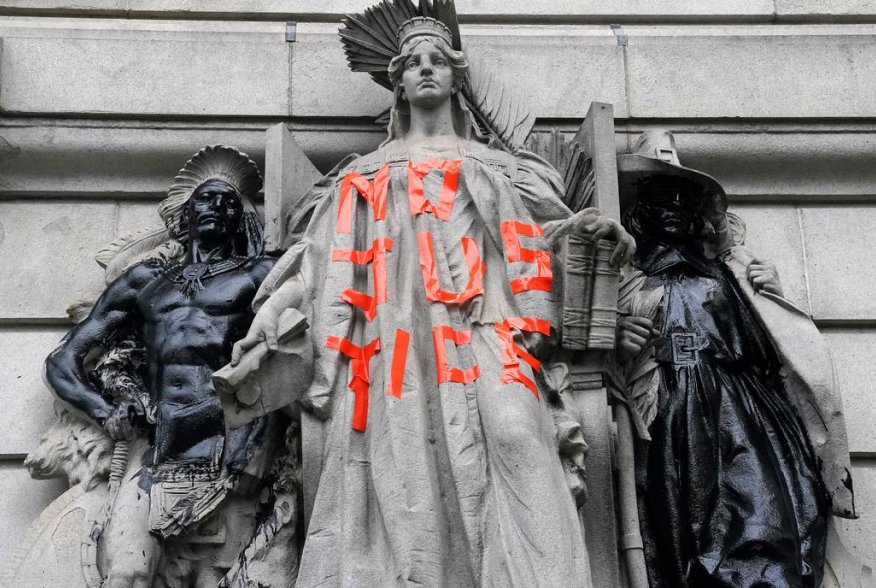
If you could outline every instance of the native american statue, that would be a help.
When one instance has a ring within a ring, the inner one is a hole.
[[[620,354],[609,373],[616,396],[630,407],[641,440],[636,457],[640,514],[650,587],[769,586],[821,587],[826,557],[834,557],[829,576],[836,583],[844,554],[828,548],[830,514],[854,519],[854,502],[844,419],[830,354],[809,316],[784,298],[775,267],[759,259],[744,244],[744,224],[728,211],[725,192],[712,176],[681,166],[671,133],[651,130],[641,136],[634,153],[617,158],[625,226],[637,239],[638,251],[621,289]]]
[[[235,346],[234,361],[244,363],[253,346],[277,347],[279,316],[290,308],[301,312],[311,327],[302,336],[313,344],[313,369],[310,378],[279,381],[279,389],[260,385],[256,404],[250,386],[241,387],[241,405],[264,408],[296,401],[316,424],[318,470],[308,475],[306,449],[303,485],[314,484],[297,577],[273,578],[271,585],[323,586],[330,585],[382,586],[412,583],[429,586],[592,586],[588,554],[571,486],[582,496],[580,459],[583,448],[580,432],[563,407],[561,370],[551,364],[562,306],[560,242],[567,235],[612,242],[609,252],[615,267],[628,261],[634,242],[620,226],[590,207],[575,214],[563,203],[563,179],[547,162],[520,148],[533,119],[481,72],[473,72],[461,43],[452,2],[414,4],[402,0],[380,4],[346,20],[340,33],[353,71],[365,71],[393,93],[387,138],[376,152],[344,161],[300,205],[313,210],[301,239],[286,252],[266,278],[255,301],[259,311],[247,336]],[[313,447],[305,429],[301,444]]]
[[[19,553],[20,566],[11,581],[18,586],[153,587],[215,586],[235,564],[259,526],[272,521],[274,505],[295,494],[296,470],[294,428],[286,444],[287,420],[281,413],[271,414],[232,431],[226,429],[219,397],[212,385],[212,373],[231,359],[232,343],[245,333],[253,316],[250,303],[275,260],[265,256],[262,226],[253,203],[263,183],[256,164],[233,147],[216,146],[202,149],[182,168],[158,209],[165,225],[116,240],[97,256],[107,275],[107,288],[93,304],[75,308],[76,326],[46,361],[45,379],[57,396],[58,421],[26,463],[36,477],[65,476],[78,485],[44,512],[42,525],[36,525],[29,553]],[[76,549],[67,553],[58,551],[58,531],[74,536]]]

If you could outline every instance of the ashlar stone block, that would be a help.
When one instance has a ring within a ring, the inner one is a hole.
[[[876,218],[876,206],[859,204],[824,205],[800,205],[811,297],[812,311],[816,319],[852,321],[857,320],[872,320],[876,315],[876,267],[873,263],[873,253],[876,249],[876,233],[873,229]]]
[[[809,20],[837,20],[866,21],[868,16],[876,15],[876,4],[871,0],[833,0],[829,2],[813,2],[809,0],[775,0],[775,12],[777,17],[781,19],[800,21]]]
[[[31,479],[27,471],[19,462],[0,462],[0,495],[4,496],[0,504],[0,527],[3,531],[0,535],[0,563],[6,562],[13,553],[31,524],[45,507],[66,490],[66,482],[61,480],[44,481]]]
[[[603,26],[571,26],[533,27],[518,26],[514,27],[472,27],[471,33],[466,36],[466,48],[475,64],[491,72],[503,72],[501,76],[493,74],[538,118],[584,118],[592,101],[613,104],[615,118],[629,117],[625,89],[623,52],[612,32]]]
[[[8,319],[40,319],[65,317],[65,308],[74,299],[88,295],[101,286],[102,271],[94,260],[95,252],[115,237],[116,207],[115,202],[83,203],[45,200],[37,201],[10,200],[0,202],[0,267],[4,267],[4,279],[0,281],[0,317]]]
[[[63,327],[1,327],[0,332],[0,354],[5,359],[0,364],[0,393],[4,408],[0,415],[0,431],[5,431],[0,437],[0,459],[21,458],[38,446],[40,437],[53,421],[53,395],[42,380],[43,363],[47,355],[57,346],[67,329]]]
[[[344,116],[377,117],[391,105],[391,94],[374,83],[368,75],[363,73],[356,74],[349,72],[341,44],[337,35],[338,25],[302,24],[297,27],[296,41],[292,49],[290,101],[292,116],[315,116],[332,117]]]
[[[154,210],[154,204],[136,206],[122,217],[118,212],[128,205],[119,205],[114,201],[63,201],[38,199],[0,201],[0,267],[4,267],[4,277],[0,282],[0,319],[21,321],[65,319],[67,306],[76,299],[93,297],[103,289],[103,269],[93,260],[97,251],[114,239],[122,228],[124,233],[161,223],[148,210]]]
[[[829,328],[823,330],[834,357],[839,383],[842,391],[843,405],[849,437],[850,450],[854,455],[876,457],[876,436],[874,436],[874,424],[876,420],[876,394],[873,383],[876,382],[876,365],[873,360],[876,355],[876,329],[866,328]],[[876,509],[872,519],[876,526]],[[876,485],[872,491],[876,495]],[[860,486],[856,481],[856,488]]]
[[[721,27],[693,27],[686,29],[675,27],[624,27],[628,37],[627,60],[628,89],[631,116],[669,118],[869,117],[876,109],[876,94],[872,90],[876,76],[876,46],[873,42],[874,27],[870,25],[807,27],[763,27],[730,25]]]
[[[113,36],[84,29],[55,30],[53,35],[29,31],[6,30],[0,72],[0,110],[22,113],[74,113],[194,116],[284,116],[288,115],[289,53],[281,25],[273,25],[276,31],[238,36],[207,30],[195,35],[196,25],[188,25],[187,31],[120,30]]]

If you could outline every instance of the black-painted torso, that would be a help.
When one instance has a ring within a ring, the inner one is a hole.
[[[188,296],[164,274],[144,288],[137,300],[138,311],[143,321],[140,335],[147,344],[148,387],[153,391],[157,410],[157,429],[155,437],[156,461],[195,462],[217,458],[222,453],[225,432],[221,406],[212,385],[212,374],[230,360],[230,350],[234,342],[244,337],[253,317],[250,306],[258,287],[271,265],[268,260],[250,263],[204,282],[204,288]],[[227,447],[229,459],[240,450],[239,444],[246,438],[242,431],[234,434]]]
[[[647,275],[645,290],[664,286],[661,335],[655,348],[661,376],[657,415],[651,427],[652,443],[642,446],[637,461],[641,519],[652,588],[675,587],[818,586],[822,577],[826,530],[827,500],[804,428],[786,398],[772,345],[743,297],[730,271],[718,262],[681,250],[658,245],[641,253],[637,264]]]
[[[58,395],[99,423],[106,418],[111,407],[96,391],[83,384],[82,357],[97,344],[111,342],[121,332],[136,331],[146,354],[143,370],[143,378],[156,411],[156,422],[154,436],[154,464],[218,465],[222,461],[227,465],[244,458],[242,454],[247,440],[256,433],[258,425],[234,430],[226,441],[221,405],[212,384],[212,373],[229,362],[233,343],[245,336],[253,317],[250,305],[260,284],[273,264],[272,258],[235,259],[232,270],[201,280],[201,286],[188,294],[171,278],[179,272],[154,262],[143,263],[129,270],[110,285],[95,305],[90,316],[73,330],[47,363],[47,377]]]

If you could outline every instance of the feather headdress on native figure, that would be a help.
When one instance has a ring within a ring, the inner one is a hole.
[[[233,147],[218,145],[204,147],[189,159],[179,171],[168,190],[168,196],[158,204],[158,212],[165,226],[147,228],[118,238],[99,251],[95,259],[105,270],[107,282],[111,282],[131,266],[147,259],[172,260],[182,256],[188,236],[188,226],[185,212],[187,202],[195,190],[206,182],[212,180],[220,180],[234,187],[243,204],[244,213],[235,247],[236,254],[248,257],[262,254],[264,250],[264,235],[263,226],[255,207],[255,202],[262,187],[262,178],[257,165],[248,155]]]

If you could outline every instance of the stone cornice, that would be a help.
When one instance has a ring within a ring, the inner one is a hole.
[[[280,120],[249,120],[173,121],[54,118],[0,118],[0,198],[71,197],[122,199],[159,199],[181,162],[202,145],[224,143],[238,146],[264,165],[264,129]],[[664,127],[675,131],[683,163],[712,174],[722,182],[734,202],[876,202],[876,122],[756,121],[712,122],[617,119],[616,146],[619,153],[627,151],[637,135],[648,128]],[[350,119],[291,120],[297,142],[323,172],[351,152],[365,153],[377,146],[385,134],[373,123]],[[536,133],[556,128],[571,135],[581,119],[553,120],[537,123]]]
[[[549,2],[535,2],[523,0],[484,0],[476,3],[460,0],[458,10],[462,22],[499,22],[524,24],[560,22],[585,24],[598,23],[721,23],[876,22],[876,7],[872,2],[849,0],[829,2],[814,2],[802,0],[749,0],[733,2],[722,0],[666,0],[658,3],[643,0],[556,0]],[[6,0],[0,10],[0,14],[54,17],[101,17],[148,19],[292,20],[306,22],[338,22],[345,13],[360,11],[371,4],[370,0]]]

